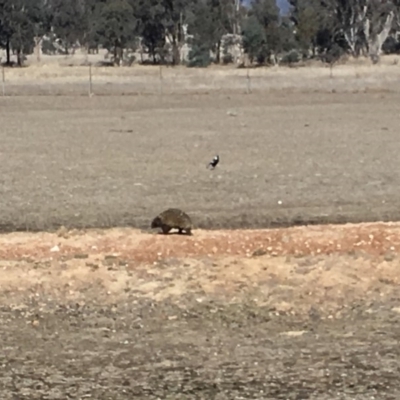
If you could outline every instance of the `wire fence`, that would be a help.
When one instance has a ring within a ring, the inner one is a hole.
[[[375,90],[396,91],[400,89],[400,68],[393,66],[369,67],[341,66],[335,68],[332,75],[329,69],[321,67],[289,68],[276,67],[272,68],[244,69],[228,67],[209,68],[205,69],[163,66],[101,67],[90,64],[86,66],[61,66],[47,65],[22,68],[10,68],[2,67],[2,96],[70,96],[159,95],[231,92],[249,94],[259,91],[277,90],[361,92],[370,89]]]
[[[249,70],[203,71],[185,70],[185,68],[161,67],[130,67],[123,68],[100,67],[89,65],[85,67],[58,68],[47,72],[45,68],[41,70],[34,68],[29,72],[29,67],[22,69],[2,67],[2,96],[37,95],[46,95],[50,96],[59,95],[91,96],[98,95],[102,96],[113,95],[160,95],[194,93],[202,93],[212,91],[237,91],[245,93],[252,93],[252,78]],[[256,75],[253,79],[257,79]]]

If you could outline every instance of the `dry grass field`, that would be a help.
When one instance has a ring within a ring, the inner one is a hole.
[[[6,69],[5,96],[0,98],[0,227],[2,231],[37,231],[0,234],[0,338],[0,399],[141,399],[362,400],[399,398],[399,272],[400,228],[398,223],[364,223],[368,221],[400,221],[398,116],[400,68],[395,58],[385,58],[379,67],[353,62],[335,67],[332,79],[326,67],[251,69],[251,94],[245,70],[222,68],[199,70],[163,68],[161,85],[159,68],[93,68],[93,96],[88,98],[88,67],[67,65],[81,62],[67,58],[19,69]],[[195,225],[193,236],[159,235],[149,232],[150,219],[167,207],[181,207],[191,216]],[[206,170],[206,165],[217,152],[222,160],[214,171]],[[327,225],[290,227],[286,226],[320,223]]]
[[[305,66],[293,68],[281,67],[246,69],[239,69],[233,66],[219,67],[210,67],[206,69],[179,68],[143,66],[136,64],[131,67],[122,67],[118,68],[99,66],[104,60],[104,53],[89,56],[87,60],[82,54],[77,53],[73,56],[43,56],[40,63],[36,62],[32,56],[28,59],[28,68],[5,69],[5,92],[9,95],[71,95],[84,96],[88,95],[89,81],[89,70],[88,63],[92,63],[92,90],[97,96],[106,95],[130,95],[189,94],[228,92],[246,93],[250,88],[252,92],[279,92],[283,90],[287,93],[323,92],[361,93],[368,91],[399,92],[398,83],[400,77],[399,56],[383,56],[379,65],[373,65],[364,58],[346,61],[334,67],[332,78],[329,67],[319,62],[309,62]]]
[[[400,93],[378,90],[355,93],[316,91],[301,92],[257,90],[249,95],[233,89],[199,93],[122,96],[51,96],[19,95],[0,98],[1,190],[0,224],[3,230],[44,230],[63,225],[71,227],[104,227],[126,225],[142,228],[148,227],[149,219],[165,208],[172,206],[181,207],[191,214],[197,227],[204,228],[264,227],[311,222],[333,222],[398,219],[400,208],[397,193],[400,177],[398,170],[399,141],[397,136]],[[222,160],[215,171],[209,172],[205,166],[217,152]]]

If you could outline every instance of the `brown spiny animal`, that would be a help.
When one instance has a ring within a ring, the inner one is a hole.
[[[180,235],[184,230],[187,235],[192,235],[191,230],[193,226],[190,217],[186,213],[179,209],[171,208],[164,211],[152,220],[151,227],[152,229],[157,228],[161,228],[163,233],[166,234],[172,229],[178,229]]]

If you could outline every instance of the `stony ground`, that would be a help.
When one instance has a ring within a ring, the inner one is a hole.
[[[302,227],[286,229],[235,231],[194,231],[193,237],[151,234],[131,229],[91,230],[85,231],[61,229],[56,233],[14,233],[0,236],[0,334],[3,342],[0,357],[0,383],[2,399],[261,399],[399,399],[398,373],[400,365],[398,340],[400,303],[398,291],[399,273],[400,224],[380,224]]]

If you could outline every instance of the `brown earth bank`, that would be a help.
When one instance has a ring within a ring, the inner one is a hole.
[[[270,230],[194,231],[193,236],[152,234],[131,229],[89,230],[85,231],[61,229],[56,233],[11,233],[0,236],[0,333],[2,340],[0,355],[0,392],[3,399],[282,399],[399,399],[398,373],[400,365],[399,334],[400,297],[398,293],[399,273],[400,223],[373,223],[303,227]]]

